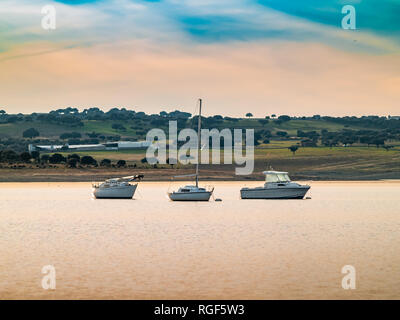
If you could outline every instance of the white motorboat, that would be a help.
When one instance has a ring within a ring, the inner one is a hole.
[[[270,171],[266,171],[262,173],[266,175],[266,181],[263,187],[249,188],[242,188],[240,192],[241,192],[241,198],[244,199],[303,199],[306,194],[311,187],[307,185],[301,185],[297,183],[291,181],[289,177],[287,172]]]
[[[168,193],[169,198],[173,201],[208,201],[213,193],[214,188],[207,188],[209,189],[199,187],[199,175],[200,149],[201,139],[200,135],[201,129],[201,117],[202,103],[202,99],[199,99],[199,106],[198,129],[198,160],[196,164],[196,173],[193,175],[185,175],[187,176],[195,176],[195,185],[190,185],[180,188],[176,191]]]
[[[119,178],[109,179],[100,184],[93,184],[93,195],[98,199],[132,199],[134,195],[137,188],[138,183],[132,184],[129,182],[136,181],[140,181],[143,177],[143,175],[134,175],[136,176],[131,176]]]

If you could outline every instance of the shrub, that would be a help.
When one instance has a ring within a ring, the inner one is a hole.
[[[100,166],[107,167],[111,166],[111,160],[109,159],[103,159],[102,161],[101,159]]]
[[[32,151],[31,153],[31,157],[36,160],[38,160],[40,157],[40,153],[37,151]]]
[[[41,161],[45,163],[49,162],[49,160],[50,156],[47,154],[45,154],[40,157]]]
[[[65,140],[71,138],[81,138],[81,134],[78,132],[73,132],[69,133],[64,133],[59,136],[61,138],[59,139]]]
[[[96,166],[97,164],[97,162],[93,157],[89,156],[83,156],[80,161],[82,165],[92,165]]]
[[[112,123],[112,128],[116,130],[125,131],[126,131],[126,129],[123,125],[118,123],[114,123],[113,125]]]
[[[56,153],[52,155],[49,158],[49,162],[52,164],[57,164],[62,162],[66,162],[66,158],[60,154]]]
[[[5,151],[0,151],[0,162],[15,162],[19,160],[19,155],[15,152],[12,150],[3,150]]]
[[[71,154],[67,156],[68,161],[69,160],[72,159],[75,159],[78,163],[80,160],[80,156],[77,154]]]
[[[118,160],[117,165],[117,167],[125,167],[126,165],[126,161],[124,160]]]
[[[30,153],[28,152],[24,152],[20,154],[20,158],[22,161],[27,163],[30,162],[30,161],[32,157]]]
[[[71,158],[69,159],[68,159],[67,163],[69,167],[74,168],[78,167],[77,166],[78,160],[75,158]]]

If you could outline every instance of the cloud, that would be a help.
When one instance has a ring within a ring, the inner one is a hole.
[[[356,8],[358,29],[366,31],[391,36],[395,39],[399,40],[400,22],[400,6],[398,1],[388,0],[370,0],[366,1],[356,0],[326,0],[322,1],[318,0],[287,1],[277,0],[258,0],[256,1],[265,7],[274,9],[291,15],[296,16],[320,23],[332,26],[340,27],[342,14],[341,10],[344,5],[352,5]]]
[[[386,34],[376,35],[378,31],[384,29],[381,16],[369,23],[370,29],[360,29],[355,32],[342,30],[339,26],[342,16],[339,1],[328,0],[323,2],[315,0],[291,1],[257,0],[222,0],[218,1],[194,0],[135,1],[131,0],[54,1],[57,11],[57,30],[50,32],[41,29],[40,24],[42,16],[39,9],[49,1],[40,0],[33,3],[27,0],[5,0],[0,3],[0,13],[4,18],[0,27],[5,38],[0,48],[3,51],[15,45],[38,41],[47,41],[55,44],[67,42],[75,43],[82,42],[85,47],[89,43],[100,43],[126,41],[134,39],[144,39],[155,42],[186,44],[190,46],[193,42],[208,43],[239,41],[270,41],[319,42],[345,50],[379,53],[391,52],[399,50],[399,42]],[[395,32],[400,29],[398,20],[392,19],[397,11],[391,1],[380,1],[383,7],[382,16],[387,16]],[[358,21],[362,25],[364,16],[368,17],[368,6],[363,6]]]
[[[189,0],[187,1],[167,1],[163,3],[173,9],[165,10],[172,20],[178,22],[180,26],[193,40],[208,43],[226,41],[257,41],[272,40],[303,42],[319,42],[345,50],[379,53],[399,51],[399,38],[385,34],[378,35],[379,28],[364,28],[363,24],[368,10],[360,10],[361,27],[356,31],[343,30],[340,25],[344,15],[340,12],[343,5],[338,5],[338,1],[305,0],[301,1],[252,1],[246,0],[224,1],[203,1]],[[381,10],[382,16],[390,16],[394,29],[382,24],[387,29],[395,32],[399,27],[400,22],[394,18],[397,11],[389,5],[387,1],[383,1],[385,9]],[[379,6],[370,9],[370,13],[375,12]],[[354,3],[359,1],[350,1],[349,3]]]
[[[53,1],[58,2],[70,5],[74,5],[89,4],[99,2],[104,0],[55,0]]]
[[[108,44],[85,48],[80,48],[50,53],[45,56],[34,56],[20,60],[3,61],[0,77],[0,94],[4,108],[10,112],[16,110],[25,112],[42,111],[62,107],[72,106],[80,108],[91,107],[123,107],[157,114],[161,109],[172,110],[179,108],[192,113],[197,97],[204,97],[206,104],[206,114],[218,114],[242,116],[245,109],[257,116],[264,116],[272,113],[298,115],[326,114],[335,115],[357,115],[383,113],[396,114],[400,93],[396,88],[400,71],[399,55],[389,55],[382,59],[376,55],[348,53],[319,44],[277,43],[272,47],[267,43],[252,43],[234,42],[228,47],[224,44],[198,44],[191,48],[171,46],[158,47],[143,40],[130,43]]]
[[[54,1],[57,11],[57,30],[47,31],[41,28],[41,9],[50,0],[2,0],[0,6],[2,40],[0,44],[0,94],[3,106],[20,111],[38,111],[51,109],[55,106],[73,106],[80,107],[99,106],[108,107],[123,106],[137,108],[150,112],[159,112],[160,108],[171,109],[188,106],[201,95],[207,100],[210,114],[216,113],[242,115],[244,109],[262,117],[269,113],[311,114],[315,113],[342,114],[358,114],[382,112],[395,113],[400,98],[397,88],[400,71],[399,44],[391,37],[381,33],[362,30],[346,31],[333,24],[300,12],[293,12],[276,2],[263,3],[253,0],[174,0],[152,1],[115,0],[83,1]],[[303,9],[308,12],[316,2],[302,1],[311,5]],[[330,16],[329,8],[322,6],[321,11]]]

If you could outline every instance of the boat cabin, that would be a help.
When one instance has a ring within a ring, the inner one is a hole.
[[[288,175],[288,172],[269,171],[265,171],[262,173],[266,175],[266,179],[265,182],[268,183],[284,183],[291,182],[291,181]]]
[[[143,175],[134,175],[136,176],[131,176],[119,178],[113,178],[105,180],[102,184],[97,183],[93,183],[92,186],[95,188],[108,188],[113,187],[130,186],[129,182],[136,181],[140,181],[143,177]]]
[[[206,192],[206,189],[205,188],[201,188],[194,186],[187,186],[179,188],[178,192],[184,193],[197,192]]]

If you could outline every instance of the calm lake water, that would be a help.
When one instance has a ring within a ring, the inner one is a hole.
[[[239,190],[242,185],[253,186],[263,184],[242,182],[212,183],[216,187],[215,195],[223,202],[195,203],[173,203],[165,197],[170,183],[141,183],[135,196],[136,200],[94,200],[91,196],[91,185],[86,183],[0,183],[0,298],[55,299],[287,299],[369,299],[400,299],[400,182],[312,182],[311,200],[239,200]],[[45,264],[56,267],[56,290],[42,290],[42,268]],[[356,290],[344,290],[341,284],[343,276],[341,270],[346,264],[356,267]]]

